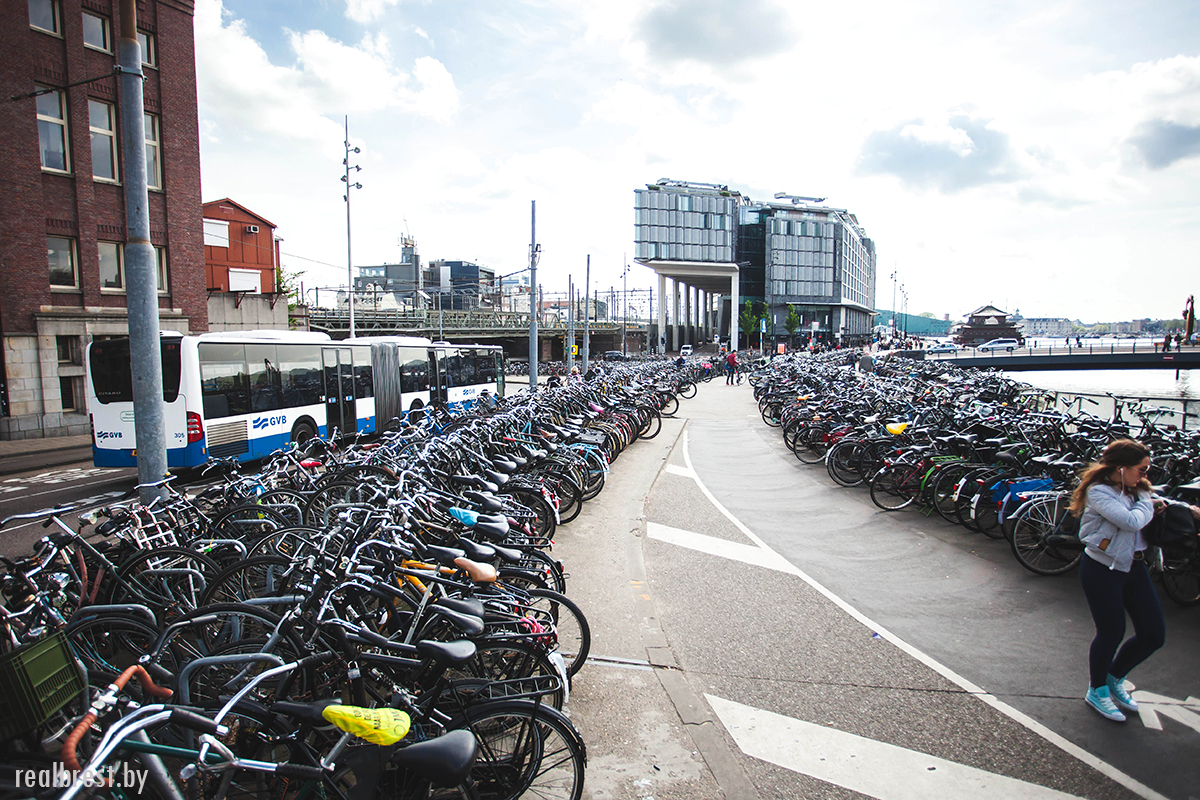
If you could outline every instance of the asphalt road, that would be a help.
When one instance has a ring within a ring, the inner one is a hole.
[[[986,539],[914,512],[880,512],[864,491],[836,487],[821,466],[803,466],[783,447],[777,430],[762,425],[748,387],[729,388],[718,382],[704,386],[654,442],[635,445],[613,465],[614,486],[556,538],[573,573],[571,591],[592,618],[594,656],[625,659],[619,666],[596,659],[579,675],[571,710],[589,743],[589,797],[984,797],[1193,798],[1199,792],[1200,697],[1200,614],[1165,601],[1169,644],[1132,675],[1148,713],[1121,725],[1104,720],[1085,706],[1086,652],[1093,630],[1075,575],[1051,579],[1028,574],[1013,558],[1006,542]],[[652,475],[652,487],[634,485]]]
[[[60,506],[76,506],[79,510],[119,499],[134,488],[137,478],[137,469],[96,468],[92,465],[90,447],[84,459],[66,463],[58,463],[63,454],[74,451],[60,451],[5,458],[5,466],[10,467],[17,458],[36,463],[39,459],[44,466],[31,466],[23,471],[8,473],[0,477],[0,519]],[[0,555],[8,557],[28,555],[36,541],[47,533],[39,522],[13,521],[0,530]],[[70,525],[74,518],[69,514],[66,519]]]

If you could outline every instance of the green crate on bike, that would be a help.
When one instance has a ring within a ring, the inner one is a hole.
[[[32,644],[23,646],[0,657],[0,740],[5,740],[26,732],[44,723],[57,711],[82,692],[85,685],[65,634],[61,631]]]

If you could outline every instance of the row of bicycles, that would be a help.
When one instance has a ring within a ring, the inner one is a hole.
[[[180,488],[172,477],[140,489],[155,495],[150,503],[130,501],[74,515],[68,507],[8,518],[0,526],[38,521],[53,529],[25,559],[1,559],[0,595],[0,794],[6,797],[308,798],[581,798],[587,746],[567,711],[571,688],[591,652],[591,630],[582,608],[567,595],[568,570],[553,553],[554,536],[603,490],[609,470],[633,441],[656,436],[691,380],[691,371],[661,363],[617,366],[596,379],[485,402],[457,416],[440,407],[371,441],[320,439],[276,455],[245,475],[234,462],[214,462],[202,488]]]
[[[1018,564],[1039,575],[1062,575],[1077,567],[1085,549],[1066,521],[1070,496],[1080,470],[1095,459],[1114,438],[1137,438],[1154,453],[1149,478],[1160,495],[1196,504],[1200,492],[1200,432],[1182,430],[1164,420],[1180,412],[1113,397],[1114,413],[1106,420],[1084,409],[1096,401],[1080,396],[1062,397],[1008,378],[995,371],[967,370],[943,363],[896,359],[879,364],[874,374],[858,372],[836,355],[780,358],[750,376],[764,423],[780,429],[785,444],[803,464],[822,465],[837,485],[867,489],[874,504],[885,511],[916,510],[1008,544]],[[1169,597],[1182,605],[1200,604],[1200,562],[1194,537],[1152,549],[1150,561]]]

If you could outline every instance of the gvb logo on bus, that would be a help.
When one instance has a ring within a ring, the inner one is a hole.
[[[286,416],[259,417],[252,420],[252,429],[259,430],[272,426],[282,424],[286,424],[287,420]]]
[[[49,769],[31,770],[15,770],[15,788],[64,788],[72,786],[77,779],[86,787],[107,787],[132,790],[141,796],[148,777],[148,771],[143,769],[132,769],[126,764],[106,766],[98,770],[71,770],[58,763],[53,763]]]
[[[99,431],[95,433],[97,441],[103,441],[109,439],[118,439],[123,438],[122,432],[104,431]]]

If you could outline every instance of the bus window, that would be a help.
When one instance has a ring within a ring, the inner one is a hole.
[[[449,378],[449,386],[458,387],[470,386],[476,383],[476,371],[475,358],[471,351],[459,351],[459,353],[446,359],[447,367],[447,374]]]
[[[427,391],[429,387],[429,364],[427,351],[423,349],[405,348],[401,351],[401,392],[406,393]]]
[[[476,373],[474,382],[479,383],[494,383],[496,380],[496,363],[494,353],[484,351],[475,356]]]
[[[250,412],[250,395],[244,345],[203,343],[199,347],[199,355],[204,412],[207,419],[216,419]]]
[[[371,350],[369,347],[353,347],[353,360],[355,395],[356,399],[369,398],[374,396],[373,374]]]
[[[93,389],[100,404],[133,401],[129,340],[123,337],[114,339],[93,342],[90,349],[89,364]],[[174,402],[178,396],[181,370],[180,357],[181,343],[179,339],[162,339],[161,346],[164,402]]]
[[[284,407],[291,408],[319,404],[323,402],[323,387],[321,349],[319,345],[290,345],[279,348],[281,381]]]
[[[255,412],[281,409],[281,387],[276,345],[271,344],[245,344],[250,394],[251,410]]]

